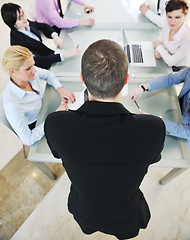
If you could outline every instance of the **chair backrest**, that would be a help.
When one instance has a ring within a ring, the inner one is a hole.
[[[1,156],[0,159],[0,170],[2,170],[10,161],[15,155],[19,152],[23,145],[22,141],[20,140],[13,130],[11,126],[7,120],[5,114],[2,102],[2,98],[0,95],[0,123],[1,135],[0,142],[1,140],[0,151]]]
[[[0,122],[9,129],[14,132],[14,131],[8,121],[5,115],[4,107],[3,106],[2,97],[0,97]]]

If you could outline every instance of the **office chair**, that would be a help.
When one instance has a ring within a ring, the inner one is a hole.
[[[27,158],[25,146],[19,138],[14,131],[6,118],[4,110],[2,101],[2,97],[0,97],[0,122],[3,126],[4,127],[9,131],[10,131],[15,135],[22,146],[23,150],[24,157],[28,160]],[[50,179],[55,180],[57,177],[49,168],[45,163],[41,162],[35,162],[31,161],[34,165],[40,169],[43,173],[47,175]],[[3,164],[1,165],[5,166],[11,159],[10,160]]]

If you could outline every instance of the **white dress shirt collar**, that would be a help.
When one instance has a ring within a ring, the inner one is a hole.
[[[40,41],[39,37],[37,36],[32,32],[31,33],[31,29],[30,26],[27,26],[26,29],[26,31],[18,30],[20,32],[26,35],[31,38],[36,39],[34,40]]]
[[[19,87],[18,87],[10,78],[8,83],[9,85],[9,89],[10,87],[11,91],[13,91],[17,98],[21,100],[22,99],[23,99],[26,94],[31,93],[29,92],[24,90]],[[37,91],[38,94],[40,91],[38,84],[37,85],[36,81],[29,81],[33,89]]]
[[[186,27],[186,23],[184,22],[180,29],[178,31],[173,37],[173,41],[180,41],[181,40],[183,35],[185,32]],[[167,21],[168,31],[168,41],[169,39],[170,30],[171,30]]]
[[[173,37],[173,40],[177,41],[181,40],[182,35],[185,33],[186,23],[184,22],[180,29],[178,31]]]
[[[14,91],[14,96],[15,94],[17,98],[22,99],[25,95],[26,92],[15,84],[15,82],[14,84],[10,78],[8,83],[9,87],[9,90],[10,88],[13,93]]]

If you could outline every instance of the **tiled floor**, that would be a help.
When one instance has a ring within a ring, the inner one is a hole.
[[[7,164],[7,165],[0,173],[0,240],[9,240],[10,238],[18,229],[32,212],[38,205],[44,197],[54,185],[57,181],[51,180],[46,176],[29,161],[24,158],[22,150]],[[61,164],[53,164],[49,163],[48,165],[55,173],[59,177],[63,174],[64,170]]]
[[[188,170],[171,182],[163,186],[158,183],[159,179],[163,177],[167,173],[169,169],[150,167],[148,172],[141,186],[142,191],[143,191],[149,205],[151,212],[151,219],[148,225],[147,229],[140,231],[139,235],[133,240],[190,240],[190,189],[189,185],[190,179],[190,171]],[[87,235],[83,234],[78,225],[73,218],[73,216],[67,211],[67,199],[70,186],[70,182],[65,172],[55,185],[40,203],[34,211],[14,236],[11,240],[20,240],[24,239],[31,240],[116,240],[115,237],[98,232],[91,235]]]

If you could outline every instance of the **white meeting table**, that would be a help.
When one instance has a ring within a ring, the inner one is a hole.
[[[79,43],[79,48],[83,53],[88,46],[93,42],[100,39],[109,39],[117,42],[123,47],[122,30],[124,29],[126,35],[129,41],[134,40],[153,41],[157,39],[160,33],[160,29],[150,22],[136,10],[136,18],[132,18],[131,15],[126,13],[126,9],[118,7],[118,14],[115,7],[116,1],[119,7],[125,0],[105,0],[104,2],[99,0],[94,1],[90,0],[88,2],[95,6],[95,11],[92,16],[97,21],[93,27],[81,27],[62,31],[61,35],[64,39],[66,49],[76,47]],[[182,122],[181,112],[176,92],[175,87],[159,90],[157,90],[143,95],[138,102],[142,110],[151,114],[164,117],[164,118],[178,122]],[[165,184],[190,167],[190,154],[187,141],[176,137],[166,136],[165,146],[162,152],[162,159],[157,163],[151,166],[160,167],[166,167],[173,168],[167,175],[160,180],[160,184]],[[81,56],[66,59],[63,63],[57,63],[50,68],[56,75],[58,80],[62,82],[64,88],[74,92],[83,90],[84,88],[80,80],[80,68]],[[140,83],[144,82],[158,76],[171,72],[171,69],[161,60],[156,60],[156,67],[129,67],[130,80],[129,83],[129,91],[134,88]],[[51,153],[44,136],[40,141],[30,147],[28,159],[35,162],[56,162],[61,163],[61,159],[55,159]],[[44,121],[48,114],[54,111],[60,104],[60,100],[58,95],[52,87],[46,85],[43,103],[37,123],[38,124]],[[65,16],[76,17],[90,16],[82,12],[82,7],[72,2],[68,4]],[[128,95],[121,98],[122,102],[127,109],[134,113],[139,113],[137,108]],[[113,17],[113,10],[118,17],[117,20]],[[47,172],[42,165],[42,169],[47,175]],[[107,3],[110,11],[106,10]],[[104,7],[104,11],[98,11]],[[73,150],[76,148],[73,143]],[[132,6],[133,1],[130,1]],[[151,146],[146,147],[151,148]]]

